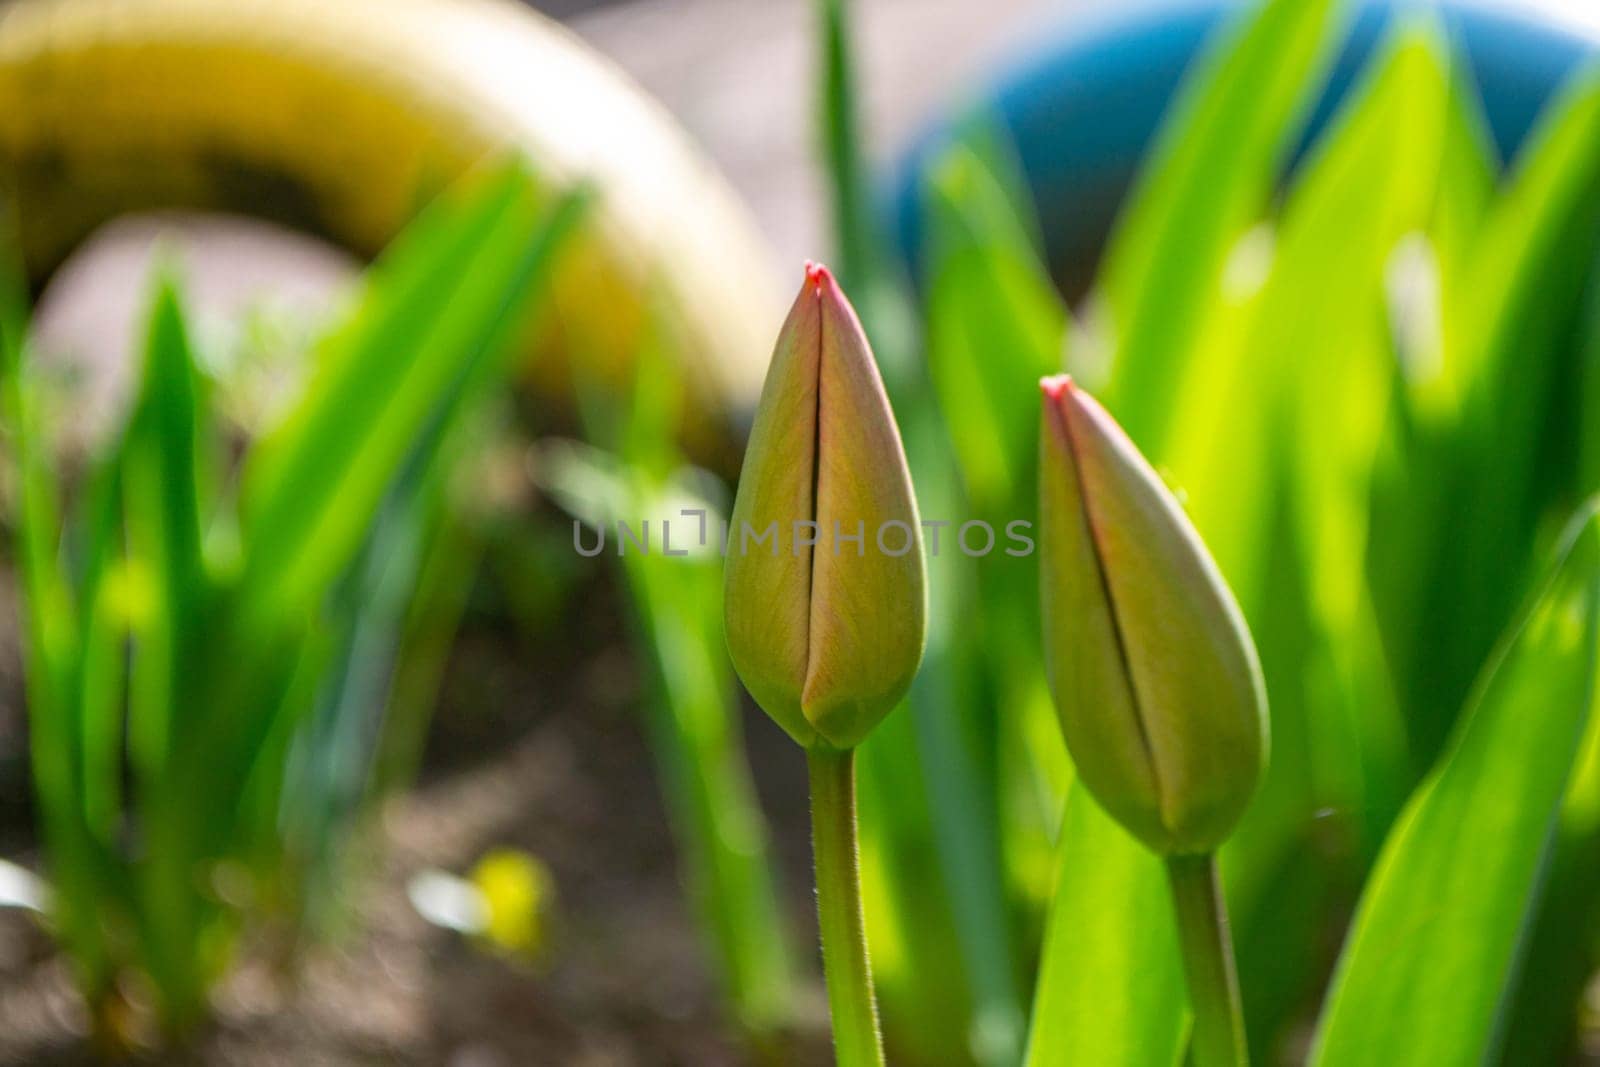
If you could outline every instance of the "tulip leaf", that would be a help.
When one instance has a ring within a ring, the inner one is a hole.
[[[1573,302],[1581,291],[1593,253],[1593,241],[1600,219],[1600,69],[1591,69],[1568,86],[1548,107],[1523,150],[1509,184],[1488,217],[1469,257],[1472,272],[1450,312],[1452,339],[1447,370],[1449,387],[1477,394],[1462,401],[1492,407],[1504,417],[1507,389],[1529,370],[1528,334],[1540,315]],[[1542,396],[1532,384],[1518,391],[1519,404],[1527,408]],[[1562,339],[1545,334],[1537,339],[1548,346]],[[1511,412],[1525,419],[1529,415],[1520,407]],[[1557,264],[1574,268],[1570,271],[1556,270]]]
[[[1069,788],[1059,845],[1058,880],[1045,931],[1026,1067],[1067,1067],[1085,1063],[1102,1067],[1156,1067],[1178,1063],[1185,1047],[1187,1006],[1171,899],[1162,862],[1112,820],[1079,783]]]
[[[1451,79],[1446,46],[1436,26],[1424,23],[1402,30],[1335,128],[1324,138],[1286,204],[1271,292],[1251,342],[1258,365],[1295,353],[1284,401],[1290,468],[1286,486],[1305,562],[1301,570],[1309,611],[1321,638],[1313,648],[1316,675],[1327,683],[1315,688],[1305,717],[1324,795],[1317,800],[1366,814],[1370,855],[1410,784],[1405,731],[1381,651],[1374,607],[1363,580],[1373,473],[1386,429],[1395,379],[1394,358],[1381,316],[1347,314],[1351,307],[1381,308],[1395,270],[1426,271],[1429,250],[1422,236],[1439,189]]]
[[[169,763],[173,739],[191,735],[217,709],[197,693],[207,679],[198,652],[210,585],[202,549],[200,483],[208,418],[206,396],[177,289],[170,279],[161,279],[151,305],[142,387],[121,448],[123,508],[127,534],[131,661],[128,680],[128,740],[143,805],[181,807],[184,801],[170,792],[174,780]],[[185,1011],[197,1002],[204,984],[201,963],[175,948],[181,941],[170,935],[190,925],[191,895],[183,886],[194,857],[185,849],[152,847],[150,858],[139,868],[151,930],[147,961],[159,985],[169,996],[177,989]],[[102,698],[98,738],[86,733],[86,740],[105,747],[121,745],[115,707]],[[105,669],[92,644],[83,648],[85,674]],[[114,750],[93,760],[114,773],[120,753]]]
[[[1583,294],[1600,236],[1600,72],[1589,72],[1553,102],[1523,149],[1509,181],[1467,252],[1470,265],[1445,312],[1445,358],[1439,379],[1423,410],[1444,446],[1422,456],[1410,475],[1412,484],[1445,487],[1429,517],[1431,536],[1421,540],[1408,564],[1426,576],[1420,620],[1395,630],[1420,644],[1402,651],[1402,660],[1417,664],[1406,694],[1416,721],[1416,749],[1425,758],[1437,751],[1472,674],[1515,608],[1516,592],[1534,570],[1542,521],[1575,495],[1575,448],[1565,437],[1578,405],[1578,343]]]
[[[1593,905],[1600,896],[1600,716],[1591,715],[1581,754],[1562,809],[1542,905],[1529,931],[1524,981],[1506,1025],[1505,1063],[1554,1063],[1574,1060],[1586,990],[1600,955],[1600,913]],[[1600,490],[1594,447],[1600,420],[1596,390],[1600,385],[1600,275],[1590,279],[1585,340],[1582,356],[1583,374],[1579,491],[1587,495]]]
[[[356,561],[386,501],[415,488],[411,480],[435,461],[441,441],[457,416],[508,356],[554,257],[583,214],[588,193],[579,190],[542,209],[527,170],[515,162],[502,167],[463,200],[452,193],[402,236],[375,269],[366,294],[324,354],[325,361],[288,419],[252,452],[244,474],[244,570],[228,589],[238,605],[229,613],[232,670],[215,682],[231,692],[211,701],[251,700],[249,713],[208,717],[197,729],[173,738],[175,771],[196,779],[174,791],[228,789],[290,727],[282,713],[308,706],[329,635],[318,629],[304,635],[285,621],[319,606]]]
[[[61,503],[49,456],[44,413],[45,389],[31,357],[25,276],[16,245],[13,220],[7,217],[0,231],[0,402],[7,432],[16,508],[13,551],[19,574],[19,617],[27,638],[23,648],[33,776],[42,839],[50,853],[54,894],[51,919],[80,972],[89,981],[108,981],[112,972],[103,916],[95,907],[95,881],[105,875],[111,861],[91,827],[80,787],[83,724],[73,712],[78,680],[79,605],[61,559],[62,536]]]
[[[1483,673],[1446,756],[1412,797],[1387,841],[1357,912],[1326,1006],[1312,1063],[1322,1067],[1379,1063],[1441,1067],[1490,1061],[1518,968],[1529,918],[1539,899],[1552,833],[1592,708],[1600,633],[1600,520],[1591,504],[1569,534],[1554,574]]]
[[[1240,977],[1253,1047],[1272,1040],[1322,976],[1324,931],[1341,906],[1334,878],[1304,861],[1320,830],[1325,840],[1337,832],[1350,858],[1373,856],[1413,779],[1405,758],[1404,735],[1364,575],[1371,484],[1397,377],[1380,310],[1398,247],[1421,242],[1440,180],[1444,115],[1451,87],[1448,52],[1432,22],[1406,23],[1385,45],[1293,177],[1277,231],[1271,273],[1243,342],[1209,362],[1208,393],[1184,405],[1172,465],[1195,519],[1236,589],[1258,640],[1270,697],[1273,749],[1264,785],[1223,855],[1235,914]]]
[[[1033,428],[1038,378],[1060,370],[1068,316],[1041,261],[1021,187],[1000,130],[976,114],[930,174],[926,193],[928,248],[927,348],[930,375],[952,446],[965,506],[1003,536],[1013,520],[1032,521],[1036,506],[1036,444]],[[970,777],[944,781],[935,800],[963,950],[985,1039],[995,1049],[984,1062],[1015,1063],[1025,1030],[1006,910],[1006,868],[1038,899],[1048,883],[1052,850],[1047,826],[1059,816],[1059,787],[1071,772],[1044,686],[1037,639],[1037,581],[1032,567],[1013,560],[997,565],[952,554],[930,561],[932,579],[973,598],[983,625],[959,635],[964,668],[983,673],[995,707],[1006,709],[980,728],[994,737],[992,798],[955,795]],[[965,726],[946,713],[918,719],[925,748],[945,762],[970,761],[974,745],[960,743]],[[922,672],[930,682],[913,693],[945,686],[944,660]],[[939,648],[947,635],[930,633],[930,648]],[[972,815],[999,822],[999,834]],[[923,499],[938,507],[925,479]]]
[[[1578,488],[1584,496],[1600,492],[1600,271],[1597,271],[1588,297],[1587,322],[1581,359],[1580,395],[1582,407],[1580,415]]]
[[[78,708],[70,718],[77,733],[79,795],[86,822],[106,850],[113,850],[122,821],[123,735],[122,718],[127,670],[125,651],[130,610],[128,583],[108,580],[118,567],[122,524],[123,464],[119,455],[102,460],[89,476],[77,563],[77,599],[81,608],[73,693]]]
[[[201,547],[199,436],[205,420],[203,393],[177,291],[170,280],[162,280],[152,301],[142,389],[122,448],[130,564],[141,585],[149,587],[137,616],[137,649],[130,680],[130,745],[136,767],[154,783],[163,775],[169,737],[193,727],[180,716],[203,711],[178,696],[185,683],[185,666],[196,662],[193,645],[207,581]]]
[[[1409,719],[1413,699],[1437,700],[1433,687],[1413,681],[1414,674],[1430,670],[1431,651],[1417,655],[1411,645],[1421,630],[1437,548],[1435,526],[1452,489],[1435,473],[1454,444],[1453,429],[1439,419],[1443,387],[1445,308],[1456,304],[1473,271],[1472,251],[1495,199],[1500,166],[1489,141],[1481,105],[1458,65],[1447,99],[1435,203],[1425,227],[1391,257],[1387,315],[1394,380],[1385,435],[1373,466],[1367,516],[1366,572],[1372,609],[1383,638],[1395,693]]]
[[[1244,24],[1233,28],[1188,81],[1170,115],[1119,222],[1101,277],[1115,335],[1116,353],[1109,407],[1145,452],[1156,455],[1195,358],[1193,347],[1216,300],[1233,246],[1265,206],[1275,184],[1290,139],[1316,85],[1336,36],[1330,32],[1337,5],[1329,0],[1270,0]]]
[[[952,149],[933,172],[929,190],[929,244],[933,254],[928,272],[928,359],[941,410],[952,437],[969,498],[981,511],[999,511],[1033,495],[1034,413],[1037,403],[1036,380],[1061,370],[1067,315],[1005,191],[974,151],[960,145]]]
[[[417,439],[433,436],[488,366],[494,366],[525,325],[530,293],[585,210],[586,191],[570,194],[546,208],[524,166],[513,163],[492,174],[468,204],[449,202],[433,209],[399,240],[378,266],[364,302],[346,328],[336,335],[302,401],[281,427],[264,441],[247,477],[246,582],[255,594],[282,605],[313,601],[353,558],[398,472],[416,451]]]

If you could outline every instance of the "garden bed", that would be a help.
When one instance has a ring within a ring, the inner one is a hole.
[[[467,1067],[525,1064],[691,1064],[711,1067],[752,1061],[725,1038],[715,989],[681,886],[652,763],[640,729],[636,669],[619,639],[613,594],[578,598],[590,606],[535,642],[479,618],[455,648],[419,785],[385,804],[376,832],[384,857],[358,881],[348,936],[312,954],[291,982],[258,958],[227,982],[218,1000],[218,1021],[177,1062],[224,1065],[445,1064]],[[533,967],[500,960],[420,918],[406,897],[409,878],[428,867],[464,873],[489,848],[525,849],[551,867],[559,894],[551,946],[543,965]],[[82,1011],[61,959],[25,913],[0,911],[0,1064],[91,1064]],[[803,796],[804,768],[800,755],[764,716],[748,716],[747,728],[782,857],[795,929],[812,928],[806,812],[800,804],[770,801]],[[819,988],[812,998],[811,1027],[784,1049],[783,1064],[829,1062]]]

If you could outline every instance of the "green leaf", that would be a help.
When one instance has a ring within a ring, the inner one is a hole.
[[[1159,454],[1169,421],[1195,363],[1194,346],[1216,301],[1233,245],[1263,209],[1278,178],[1284,152],[1320,76],[1333,43],[1333,0],[1269,0],[1242,25],[1231,29],[1186,82],[1118,224],[1101,276],[1104,296],[1109,304],[1116,348],[1109,406],[1136,442],[1149,453]]]
[[[1401,693],[1407,692],[1410,663],[1406,654],[1397,654],[1415,635],[1431,567],[1420,565],[1434,554],[1434,524],[1450,489],[1441,479],[1423,474],[1440,466],[1439,452],[1453,447],[1453,440],[1437,426],[1443,356],[1445,307],[1455,305],[1474,268],[1473,250],[1495,198],[1500,164],[1494,157],[1479,102],[1459,66],[1451,80],[1442,132],[1443,143],[1435,203],[1421,238],[1413,245],[1408,263],[1397,263],[1396,280],[1402,283],[1389,295],[1388,331],[1395,353],[1389,424],[1374,468],[1367,567],[1371,592]]]
[[[1587,322],[1581,354],[1579,458],[1578,491],[1586,496],[1600,491],[1600,284],[1592,283],[1587,303]],[[1595,278],[1600,279],[1600,271],[1596,271]]]
[[[55,744],[47,739],[72,719],[66,710],[75,645],[76,605],[59,557],[62,537],[60,505],[40,409],[40,388],[27,355],[28,312],[26,282],[15,241],[15,231],[9,218],[0,234],[0,384],[3,388],[4,413],[17,483],[17,555],[22,587],[23,626],[27,636],[24,649],[30,708],[49,729],[32,738],[37,754],[46,757],[36,773],[45,773],[44,792],[67,788],[70,745],[55,753]],[[41,742],[49,752],[37,753]]]
[[[225,793],[206,794],[214,803],[195,804],[195,797],[173,792],[178,779],[170,762],[175,739],[189,736],[220,711],[203,698],[209,676],[222,668],[201,649],[210,584],[203,556],[199,497],[200,443],[209,418],[177,288],[171,277],[161,277],[151,302],[141,385],[118,456],[128,548],[119,595],[131,638],[127,723],[129,753],[139,786],[141,829],[148,836],[152,855],[138,867],[145,934],[144,954],[162,1014],[168,1020],[196,1018],[202,1009],[205,965],[194,949],[200,907],[188,885],[192,877],[192,840],[166,845],[163,833],[179,831],[164,815],[191,806],[185,818],[214,822],[228,806],[214,802]],[[114,746],[98,762],[120,760],[121,725],[109,707],[101,706],[101,729],[115,732],[90,739],[98,746]],[[85,649],[85,674],[117,669],[121,664],[103,662],[96,649]]]
[[[1541,907],[1529,931],[1523,981],[1506,1025],[1504,1064],[1569,1062],[1578,1056],[1586,988],[1600,958],[1600,912],[1593,904],[1600,896],[1600,716],[1591,715],[1579,760],[1564,802]],[[1600,470],[1595,446],[1600,443],[1600,329],[1600,271],[1591,276],[1588,302],[1581,423],[1582,446],[1578,490],[1587,495],[1600,491]]]
[[[85,511],[78,524],[84,531],[78,598],[82,608],[75,683],[78,774],[85,820],[105,848],[114,848],[120,830],[125,730],[124,713],[130,614],[138,609],[127,566],[120,566],[123,529],[122,455],[113,451],[91,475]]]
[[[744,755],[737,686],[728,656],[723,617],[723,565],[715,546],[728,510],[721,482],[689,465],[677,442],[687,399],[680,377],[674,373],[670,337],[656,314],[638,352],[632,383],[625,396],[580,368],[575,376],[586,432],[615,453],[575,445],[545,449],[537,466],[542,486],[571,513],[602,529],[648,517],[660,536],[659,551],[619,557],[630,599],[632,636],[650,668],[644,715],[688,885],[735,1020],[749,1035],[769,1035],[792,1017],[794,984],[771,858],[770,836]]]
[[[387,255],[351,325],[341,331],[297,410],[261,445],[262,455],[247,473],[249,504],[245,533],[247,595],[282,605],[312,605],[351,561],[400,469],[416,451],[416,440],[432,433],[458,405],[468,381],[485,365],[493,366],[523,325],[536,280],[583,213],[587,192],[568,194],[547,211],[541,209],[531,177],[515,163],[492,175],[465,205],[450,201],[434,210]]]
[[[1444,759],[1414,795],[1391,834],[1362,899],[1324,1011],[1313,1062],[1319,1067],[1380,1063],[1440,1067],[1485,1063],[1492,1055],[1532,909],[1538,901],[1553,828],[1593,703],[1600,636],[1600,518],[1591,504],[1567,536],[1554,573],[1519,626],[1509,634],[1485,671]]]
[[[850,0],[817,0],[816,9],[820,21],[821,63],[819,128],[830,181],[833,232],[837,238],[838,276],[847,287],[867,286],[878,267],[879,246],[870,207],[870,192],[858,128],[857,97],[850,25]]]
[[[141,387],[121,450],[121,469],[129,541],[128,582],[136,652],[131,676],[129,742],[134,764],[147,782],[157,782],[164,776],[170,736],[191,726],[187,718],[204,711],[185,697],[186,675],[192,677],[199,661],[196,648],[208,584],[203,555],[199,498],[200,436],[207,420],[194,358],[175,282],[166,277],[159,281],[151,306]]]
[[[1187,1043],[1187,1003],[1172,903],[1162,862],[1105,814],[1081,784],[1070,787],[1060,836],[1058,881],[1046,928],[1026,1062],[1027,1067],[1070,1067],[1088,1063],[1100,1067],[1159,1067],[1178,1063]]]
[[[835,272],[862,319],[891,400],[898,406],[907,392],[918,388],[922,369],[915,350],[915,324],[909,294],[894,257],[886,251],[887,243],[874,204],[861,131],[852,25],[854,0],[814,0],[814,12],[819,24],[817,131],[827,176],[833,253],[838,257]]]
[[[961,144],[951,149],[932,171],[928,187],[930,248],[927,344],[930,370],[970,500],[985,513],[999,513],[1034,495],[1035,429],[1032,416],[1037,406],[1037,379],[1061,370],[1066,332],[1067,314],[1004,188],[974,151]]]
[[[930,487],[928,477],[919,482],[926,508],[937,508],[937,493],[950,493],[950,504],[929,515],[959,509],[1005,537],[1014,521],[1031,522],[1037,507],[1036,381],[1062,369],[1068,315],[1041,261],[1025,192],[1007,144],[987,115],[969,117],[957,140],[930,170],[925,195],[929,254],[925,306],[929,370],[962,484]],[[957,634],[935,635],[931,647],[951,649],[976,687],[965,702],[1004,711],[962,722],[933,709],[918,722],[930,761],[947,768],[980,753],[994,764],[996,800],[965,798],[947,784],[936,802],[964,954],[983,1018],[974,1024],[992,1050],[983,1062],[1014,1063],[1025,1033],[1005,904],[1008,888],[1038,907],[1048,890],[1054,823],[1060,814],[1060,788],[1071,773],[1055,713],[1044,686],[1037,632],[1037,582],[1032,568],[1007,559],[967,560],[952,552],[929,564],[947,574],[946,588],[974,599],[953,617],[970,619]],[[922,691],[945,686],[939,663],[924,668]]]
[[[1423,430],[1439,443],[1433,452],[1422,452],[1409,476],[1413,485],[1443,485],[1431,516],[1430,534],[1407,564],[1427,576],[1420,616],[1408,630],[1414,646],[1400,650],[1402,662],[1416,664],[1407,695],[1416,728],[1415,750],[1426,759],[1440,746],[1476,666],[1510,618],[1518,591],[1535,569],[1538,529],[1553,509],[1570,507],[1578,475],[1575,443],[1568,439],[1578,404],[1580,371],[1574,337],[1581,323],[1582,297],[1600,235],[1600,70],[1579,77],[1546,111],[1468,253],[1470,265],[1445,312],[1445,360],[1432,389],[1422,395]]]
[[[215,716],[185,738],[177,762],[211,784],[186,787],[201,792],[243,779],[273,745],[287,745],[293,718],[304,709],[298,695],[316,688],[307,680],[330,649],[309,647],[327,634],[306,634],[295,613],[315,611],[356,559],[384,502],[433,464],[440,442],[478,384],[502,372],[527,309],[557,250],[584,212],[587,192],[570,193],[545,212],[536,207],[529,178],[519,166],[507,166],[463,206],[447,202],[399,241],[352,321],[340,334],[327,367],[255,470],[256,508],[246,517],[245,564],[230,622],[227,650],[216,654],[231,665],[211,700],[242,709],[232,716]]]
[[[1595,194],[1600,184],[1600,69],[1590,69],[1572,81],[1547,108],[1520,155],[1508,186],[1493,206],[1472,249],[1470,273],[1446,324],[1451,334],[1442,386],[1484,415],[1491,409],[1502,418],[1507,414],[1505,391],[1528,373],[1528,334],[1541,315],[1571,303],[1581,291],[1593,253],[1593,238],[1600,225],[1600,203]],[[1537,377],[1517,391],[1517,404],[1531,406],[1544,397]],[[1557,340],[1545,334],[1537,338],[1547,346]],[[1511,412],[1524,419],[1529,416],[1520,406]]]
[[[1355,603],[1365,546],[1369,479],[1389,405],[1393,354],[1374,334],[1385,325],[1372,311],[1384,305],[1386,277],[1401,238],[1425,228],[1441,183],[1446,107],[1450,90],[1449,58],[1438,28],[1426,23],[1399,34],[1358,95],[1320,144],[1286,203],[1272,282],[1255,341],[1256,363],[1287,365],[1291,388],[1288,436],[1295,442],[1293,487],[1298,500],[1302,535],[1308,546],[1313,602],[1344,631],[1360,608]]]
[[[1470,68],[1456,63],[1444,119],[1442,155],[1435,205],[1427,230],[1439,258],[1440,288],[1445,300],[1452,302],[1476,268],[1471,252],[1494,203],[1503,164],[1497,156],[1480,97],[1470,79]],[[1429,364],[1443,359],[1442,352],[1428,354]],[[1412,375],[1423,380],[1427,375]]]
[[[62,527],[56,477],[49,457],[39,403],[41,388],[28,357],[28,309],[25,277],[15,237],[14,220],[7,215],[0,223],[0,394],[17,490],[15,546],[20,582],[20,616],[29,725],[30,764],[49,870],[55,890],[51,911],[62,941],[68,948],[79,985],[94,996],[110,989],[113,968],[104,935],[101,889],[108,874],[108,858],[96,841],[79,787],[82,746],[75,706],[79,649],[78,604],[61,560]]]
[[[1425,270],[1428,247],[1422,236],[1442,184],[1451,75],[1447,46],[1437,25],[1424,21],[1401,30],[1311,159],[1286,202],[1274,273],[1252,343],[1257,366],[1274,362],[1285,368],[1287,389],[1277,437],[1289,443],[1286,487],[1304,560],[1300,575],[1318,638],[1306,670],[1318,679],[1305,712],[1321,795],[1316,803],[1364,813],[1368,855],[1375,848],[1411,782],[1405,730],[1379,639],[1375,611],[1364,579],[1373,477],[1393,400],[1395,355],[1380,314],[1395,268]]]

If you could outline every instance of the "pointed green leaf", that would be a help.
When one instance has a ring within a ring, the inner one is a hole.
[[[268,447],[246,488],[257,494],[245,528],[245,566],[228,640],[242,662],[220,683],[229,693],[212,699],[249,701],[251,711],[213,718],[183,738],[177,762],[209,782],[197,791],[243,780],[271,744],[284,744],[299,697],[313,686],[326,635],[294,624],[294,613],[316,609],[365,544],[380,507],[395,494],[413,492],[436,460],[440,442],[477,388],[503,371],[531,303],[543,290],[539,283],[589,202],[586,190],[565,196],[546,211],[538,209],[529,179],[519,166],[509,166],[464,204],[448,201],[399,242],[333,349],[327,369]],[[468,280],[452,287],[455,274]]]
[[[1117,825],[1079,783],[1070,788],[1060,836],[1058,881],[1045,932],[1026,1063],[1027,1067],[1159,1067],[1178,1063],[1186,1043],[1187,1004],[1171,898],[1162,861]]]
[[[582,213],[587,194],[572,194],[543,211],[531,179],[519,165],[508,165],[462,203],[449,199],[399,241],[380,267],[351,324],[338,335],[297,410],[261,446],[261,456],[247,472],[246,585],[274,603],[300,605],[316,599],[351,560],[380,505],[420,437],[433,433],[445,413],[454,409],[478,366],[494,365],[522,326],[538,279]]]
[[[8,214],[0,220],[0,413],[4,419],[16,487],[15,546],[20,582],[19,609],[29,725],[30,767],[54,894],[51,912],[62,942],[68,947],[77,979],[84,988],[103,989],[112,981],[112,965],[101,922],[106,918],[101,891],[110,868],[110,858],[97,842],[81,788],[82,750],[81,722],[76,712],[80,657],[79,604],[61,558],[63,533],[57,478],[48,449],[40,398],[43,390],[28,352],[28,309],[25,277],[15,238],[14,220]]]
[[[1271,292],[1255,340],[1260,357],[1288,365],[1290,377],[1285,414],[1291,465],[1287,486],[1305,558],[1306,595],[1322,639],[1314,653],[1324,683],[1313,692],[1309,718],[1321,782],[1333,788],[1320,801],[1367,812],[1373,848],[1411,782],[1404,728],[1378,641],[1374,609],[1364,580],[1373,473],[1386,430],[1394,383],[1394,351],[1382,334],[1384,324],[1377,315],[1352,313],[1353,308],[1381,309],[1395,270],[1415,272],[1405,283],[1424,285],[1432,249],[1421,236],[1442,187],[1451,75],[1447,46],[1437,25],[1423,23],[1400,31],[1361,92],[1323,143],[1287,204]]]
[[[1103,293],[1110,307],[1116,353],[1108,405],[1143,449],[1157,456],[1184,382],[1194,362],[1194,343],[1215,303],[1232,247],[1265,205],[1278,178],[1283,155],[1331,51],[1335,4],[1329,0],[1270,0],[1210,50],[1173,107],[1118,226],[1102,274]]]
[[[1443,485],[1429,520],[1429,535],[1405,564],[1427,575],[1419,617],[1407,630],[1416,644],[1400,653],[1417,664],[1407,694],[1415,716],[1418,755],[1429,758],[1441,745],[1476,667],[1512,616],[1518,591],[1536,570],[1536,537],[1553,508],[1569,506],[1577,474],[1565,428],[1576,415],[1579,373],[1575,335],[1581,324],[1582,296],[1600,238],[1600,71],[1588,71],[1548,106],[1468,253],[1469,266],[1445,311],[1444,364],[1432,392],[1424,397],[1425,428],[1441,444],[1408,473],[1414,485]]]
[[[1318,1067],[1379,1064],[1462,1067],[1491,1060],[1508,994],[1514,984],[1525,930],[1539,894],[1552,831],[1593,703],[1600,634],[1600,520],[1592,504],[1566,540],[1558,566],[1520,625],[1510,634],[1483,675],[1446,756],[1415,794],[1392,832],[1366,888],[1326,1004],[1313,1061]]]
[[[973,150],[958,145],[934,168],[929,185],[929,287],[927,301],[929,367],[970,500],[984,513],[998,513],[1031,496],[1033,488],[1035,380],[1061,370],[1068,316],[1004,188]]]
[[[200,466],[197,451],[205,417],[194,357],[175,285],[170,278],[160,280],[151,306],[141,387],[123,446],[122,472],[129,545],[129,575],[139,588],[141,603],[132,610],[136,648],[131,677],[129,738],[134,764],[150,782],[163,777],[170,734],[187,728],[186,717],[203,711],[184,696],[186,682],[196,671],[195,647],[206,590],[198,484]]]

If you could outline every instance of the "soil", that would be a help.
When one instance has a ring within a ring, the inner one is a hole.
[[[384,803],[372,835],[374,859],[354,890],[351,930],[338,944],[313,950],[291,982],[256,959],[243,964],[216,997],[216,1022],[186,1050],[143,1056],[150,1063],[241,1065],[442,1064],[452,1067],[649,1065],[820,1064],[829,1062],[819,978],[807,981],[805,1023],[760,1058],[731,1040],[681,887],[651,760],[641,734],[637,672],[622,643],[615,596],[603,587],[576,598],[554,632],[533,638],[483,617],[471,622],[456,645],[418,785]],[[558,891],[553,944],[542,963],[532,967],[504,961],[419,918],[404,889],[415,872],[432,867],[463,873],[489,848],[523,848],[549,865]],[[0,1064],[90,1064],[84,1015],[51,943],[24,912],[0,911]],[[804,759],[776,727],[746,708],[748,744],[774,832],[796,938],[815,938],[809,897]],[[26,825],[6,819],[4,855],[15,859]]]

